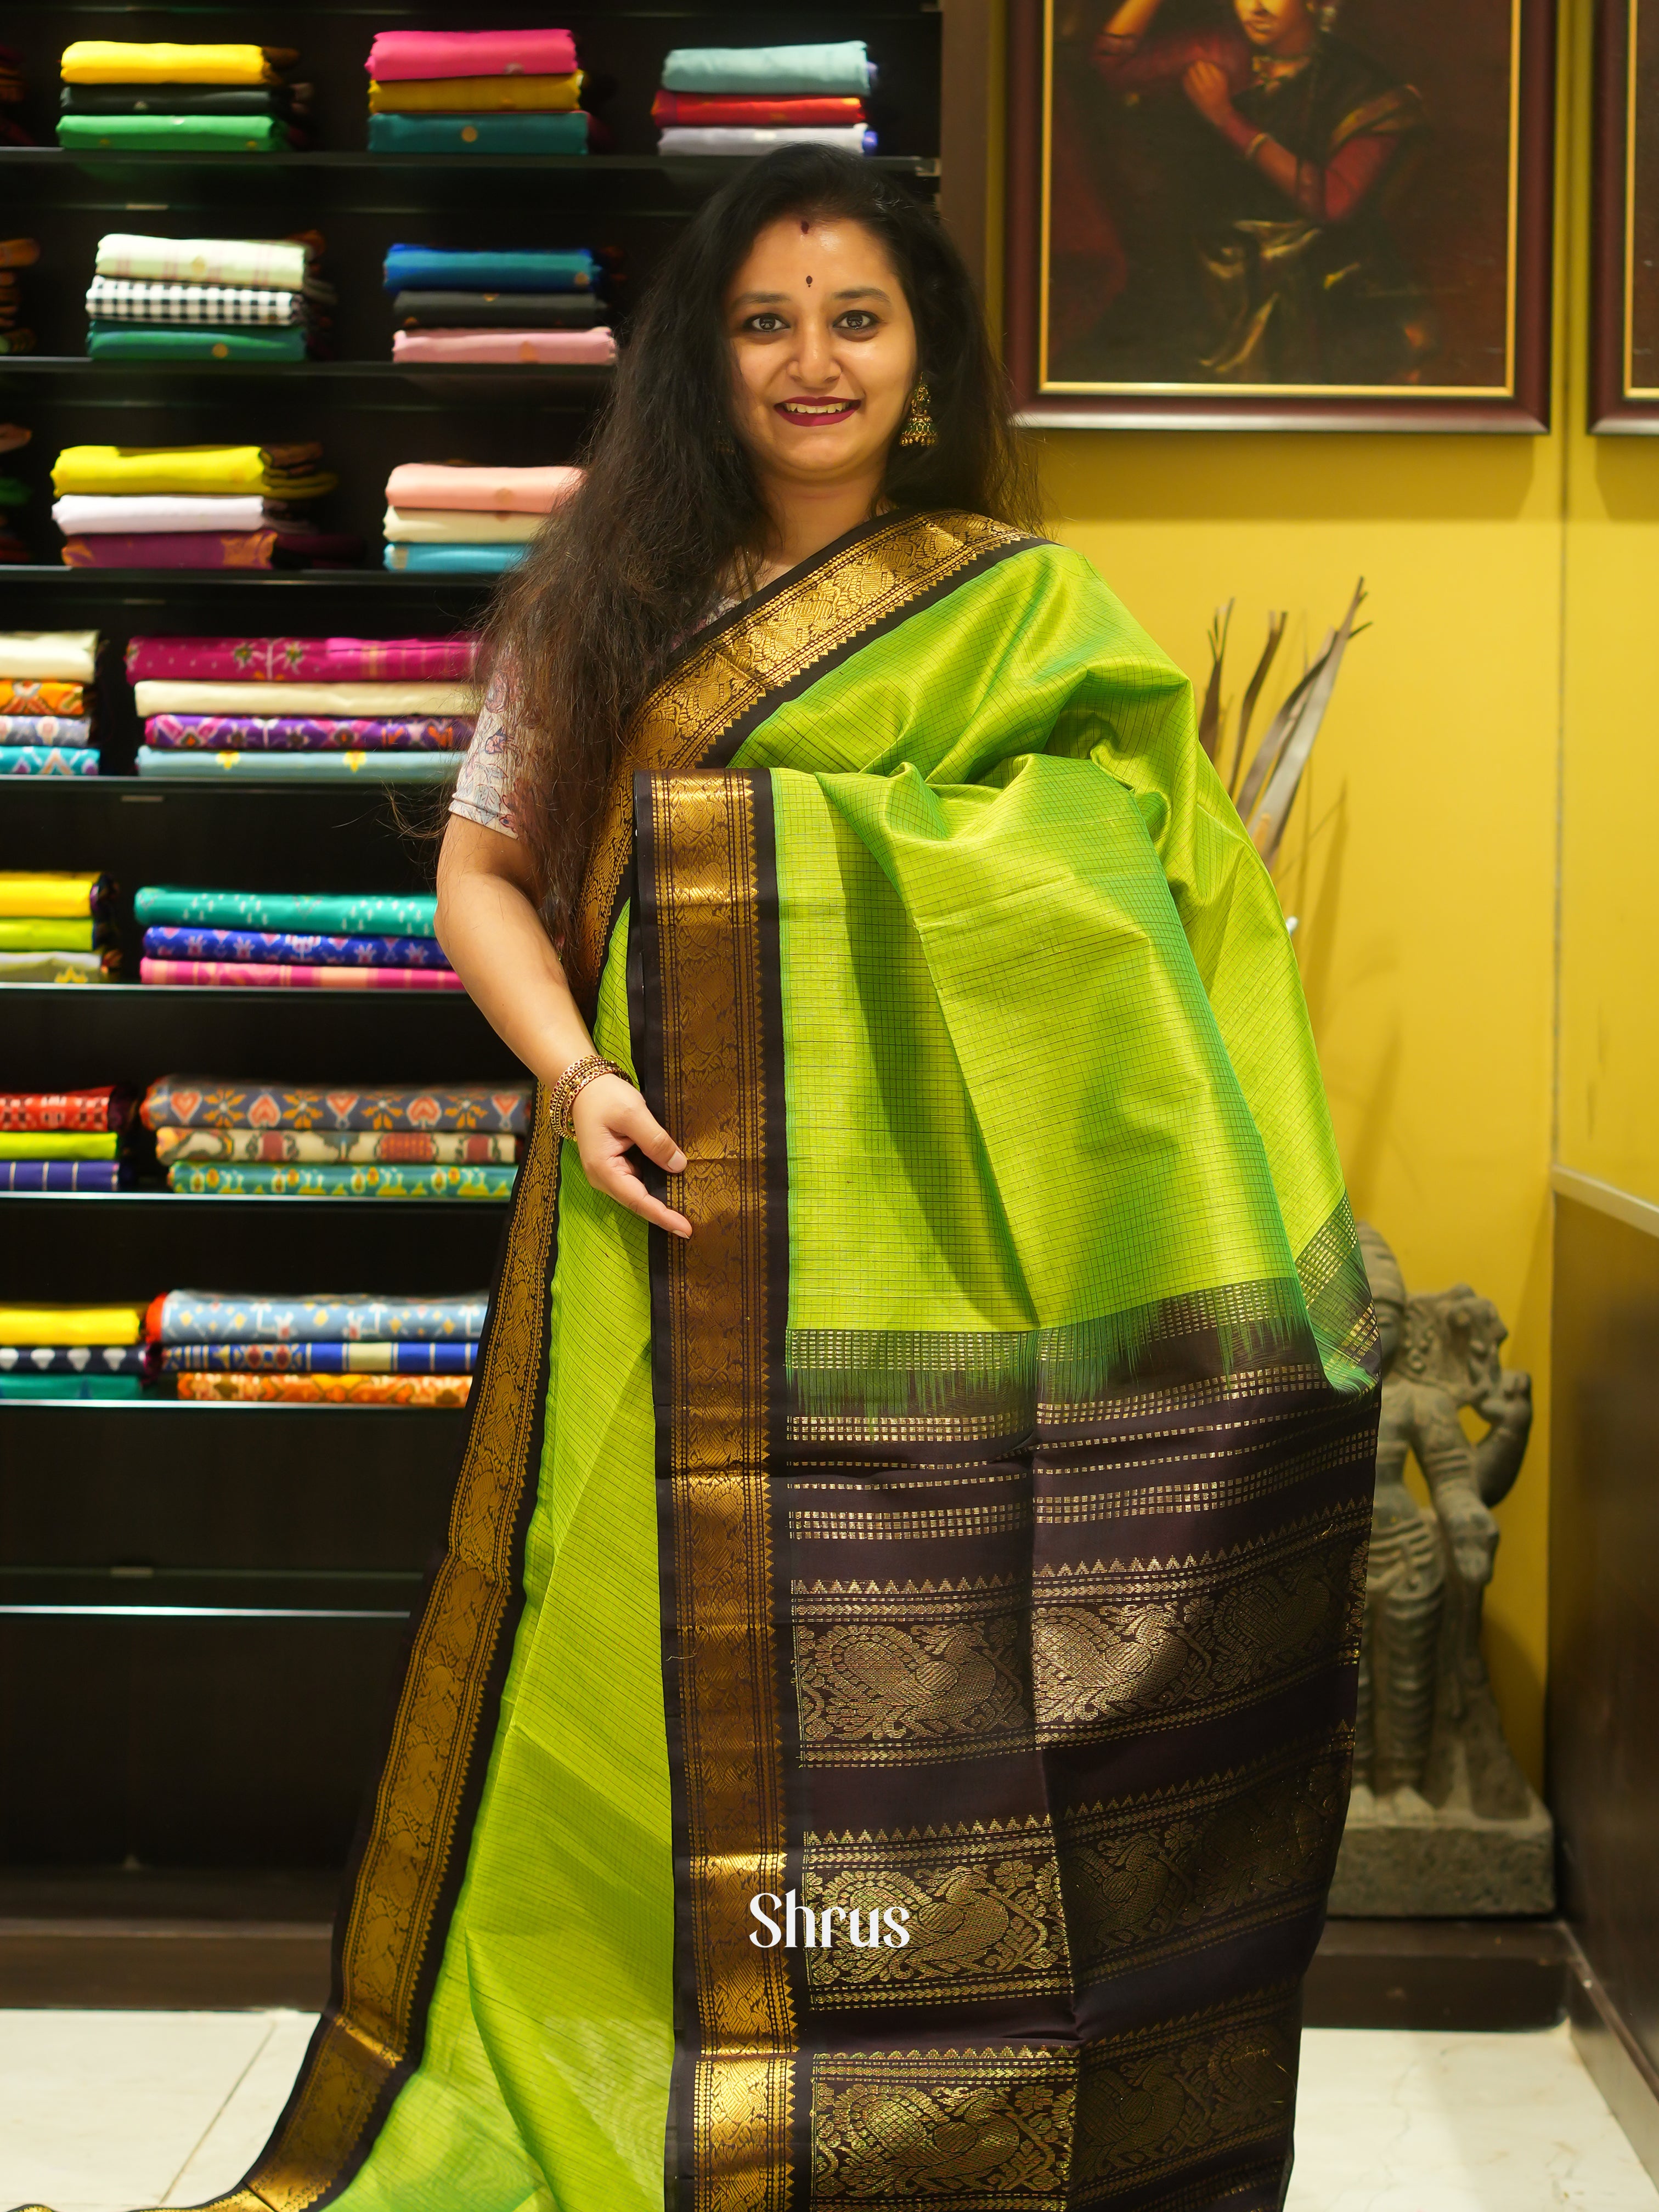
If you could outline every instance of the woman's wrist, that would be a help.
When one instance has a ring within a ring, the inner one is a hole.
[[[606,1076],[623,1076],[623,1070],[614,1062],[590,1050],[571,1060],[550,1091],[549,1116],[561,1137],[574,1139],[573,1114],[576,1100],[587,1085]]]

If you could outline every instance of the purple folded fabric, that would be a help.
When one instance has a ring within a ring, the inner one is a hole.
[[[162,569],[269,569],[278,535],[273,529],[248,532],[195,532],[106,533],[68,538],[62,549],[63,563],[72,568],[123,568]]]
[[[126,672],[130,679],[181,679],[217,681],[465,681],[472,672],[476,641],[471,638],[235,637],[134,636],[125,649]]]
[[[448,969],[449,964],[436,939],[404,936],[329,936],[287,932],[258,932],[184,925],[151,927],[143,933],[143,952],[148,957],[169,961],[220,962],[225,961],[389,968]]]
[[[353,719],[167,714],[149,717],[145,723],[146,744],[158,750],[465,750],[471,743],[474,725],[472,717]]]
[[[131,1179],[125,1164],[118,1161],[53,1160],[0,1160],[0,1191],[26,1192],[110,1191],[126,1187]]]

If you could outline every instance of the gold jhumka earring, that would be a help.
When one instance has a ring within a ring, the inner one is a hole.
[[[908,410],[901,428],[897,442],[903,447],[929,447],[937,442],[937,434],[930,410],[931,397],[925,378],[919,378],[911,393]]]

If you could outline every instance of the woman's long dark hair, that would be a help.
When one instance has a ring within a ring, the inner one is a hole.
[[[535,863],[546,918],[561,933],[577,901],[595,818],[629,724],[679,643],[759,555],[769,526],[756,477],[733,427],[734,374],[723,302],[758,233],[781,216],[850,220],[866,226],[884,246],[910,306],[938,439],[931,447],[892,448],[883,498],[904,508],[965,508],[1033,527],[1036,501],[1008,421],[1004,385],[964,263],[929,209],[857,158],[814,145],[785,147],[754,163],[702,206],[656,273],[622,356],[612,395],[585,454],[586,480],[502,586],[486,625],[481,676],[495,684],[515,749],[514,823]]]

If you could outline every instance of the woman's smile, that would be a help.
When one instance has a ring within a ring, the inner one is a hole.
[[[775,404],[775,412],[786,421],[802,427],[817,427],[847,422],[862,405],[861,400],[847,397],[817,398],[789,398]]]

